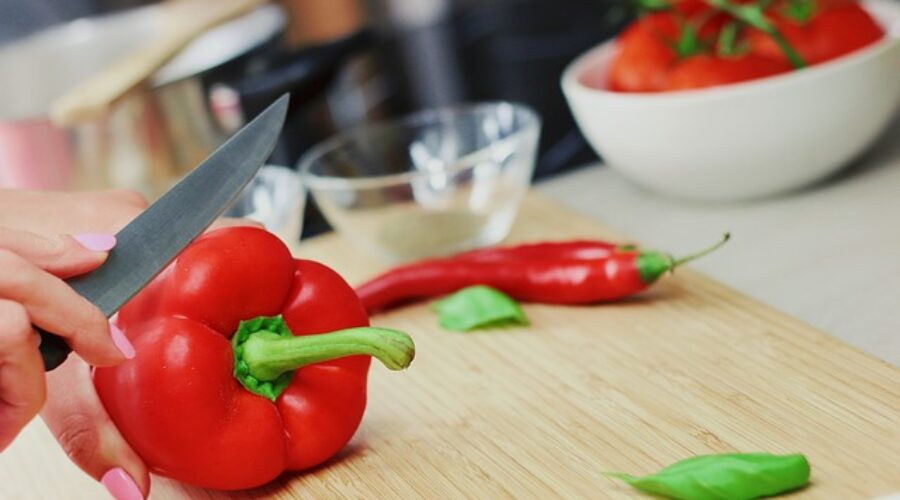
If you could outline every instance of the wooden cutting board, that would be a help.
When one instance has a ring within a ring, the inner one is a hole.
[[[407,330],[414,336],[419,350],[410,370],[394,374],[373,362],[368,410],[359,433],[336,459],[311,472],[289,475],[266,488],[236,494],[210,493],[155,477],[152,498],[245,498],[269,494],[278,498],[429,498],[499,497],[635,498],[641,495],[600,474],[608,469],[645,474],[695,454],[742,451],[803,452],[813,465],[812,485],[794,498],[856,499],[900,491],[900,371],[812,328],[685,268],[636,300],[588,307],[525,306],[531,327],[463,334],[440,330],[433,313],[423,304],[373,318],[375,324]],[[69,465],[41,424],[34,424],[0,459],[0,498],[97,498],[103,491]],[[510,241],[587,237],[616,238],[612,233],[533,194],[526,200]],[[355,284],[385,267],[337,236],[324,236],[298,246],[296,255],[329,263]]]

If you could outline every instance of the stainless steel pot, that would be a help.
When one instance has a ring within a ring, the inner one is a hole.
[[[267,5],[202,35],[152,77],[144,89],[129,93],[107,116],[66,129],[55,128],[46,117],[52,100],[126,53],[150,40],[162,29],[157,5],[107,16],[80,20],[53,28],[0,49],[0,187],[39,189],[83,189],[122,188],[135,189],[153,199],[204,158],[242,123],[244,110],[251,115],[283,91],[298,94],[291,106],[296,109],[304,98],[319,92],[347,57],[367,45],[367,37],[358,35],[321,47],[292,52],[280,45],[280,36],[286,24],[286,14],[276,5]]]

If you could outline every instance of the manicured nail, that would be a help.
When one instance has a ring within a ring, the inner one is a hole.
[[[127,359],[133,359],[136,353],[134,348],[130,341],[118,327],[114,324],[110,323],[111,338],[116,346]]]
[[[89,250],[93,251],[104,252],[108,251],[115,247],[116,243],[116,237],[110,234],[96,233],[81,233],[73,236],[80,244]]]
[[[123,468],[115,468],[105,472],[100,481],[106,489],[115,500],[143,500],[143,496],[137,485],[128,473]]]

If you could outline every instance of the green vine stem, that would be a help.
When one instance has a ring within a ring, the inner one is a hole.
[[[755,4],[743,5],[735,5],[729,0],[705,0],[707,4],[718,9],[728,13],[735,18],[769,35],[783,51],[790,62],[795,69],[803,68],[807,65],[803,58],[794,50],[784,37],[765,16],[763,10],[760,6]]]

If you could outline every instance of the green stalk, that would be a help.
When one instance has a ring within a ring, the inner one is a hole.
[[[654,251],[643,252],[639,254],[635,263],[641,278],[643,282],[649,284],[654,282],[666,272],[674,271],[674,269],[687,263],[707,255],[715,251],[724,245],[730,238],[730,233],[725,233],[722,239],[715,244],[700,251],[677,259],[665,253]]]
[[[717,42],[717,51],[720,56],[732,57],[738,54],[737,41],[740,30],[740,22],[732,20],[725,24],[720,33]]]
[[[274,401],[287,386],[296,370],[309,365],[351,356],[366,355],[378,358],[389,370],[400,370],[408,367],[414,357],[415,347],[412,339],[405,333],[391,329],[368,327],[353,328],[315,335],[294,336],[280,317],[262,317],[242,322],[232,340],[234,355],[234,375],[245,388]]]
[[[367,327],[362,327],[315,335],[282,337],[260,332],[250,336],[243,345],[243,361],[247,363],[249,374],[262,381],[272,381],[286,373],[308,365],[355,355],[368,355],[379,359],[388,369],[396,371],[408,367],[414,356],[414,345],[412,339],[405,333],[390,329]]]
[[[762,31],[771,37],[781,49],[795,69],[803,68],[807,65],[803,58],[793,49],[777,28],[766,19],[763,9],[758,5],[753,4],[749,5],[735,5],[729,0],[705,0],[707,4],[725,12],[751,26]]]
[[[666,0],[637,0],[636,2],[638,9],[642,11],[649,12],[667,10],[671,9],[671,4]]]

